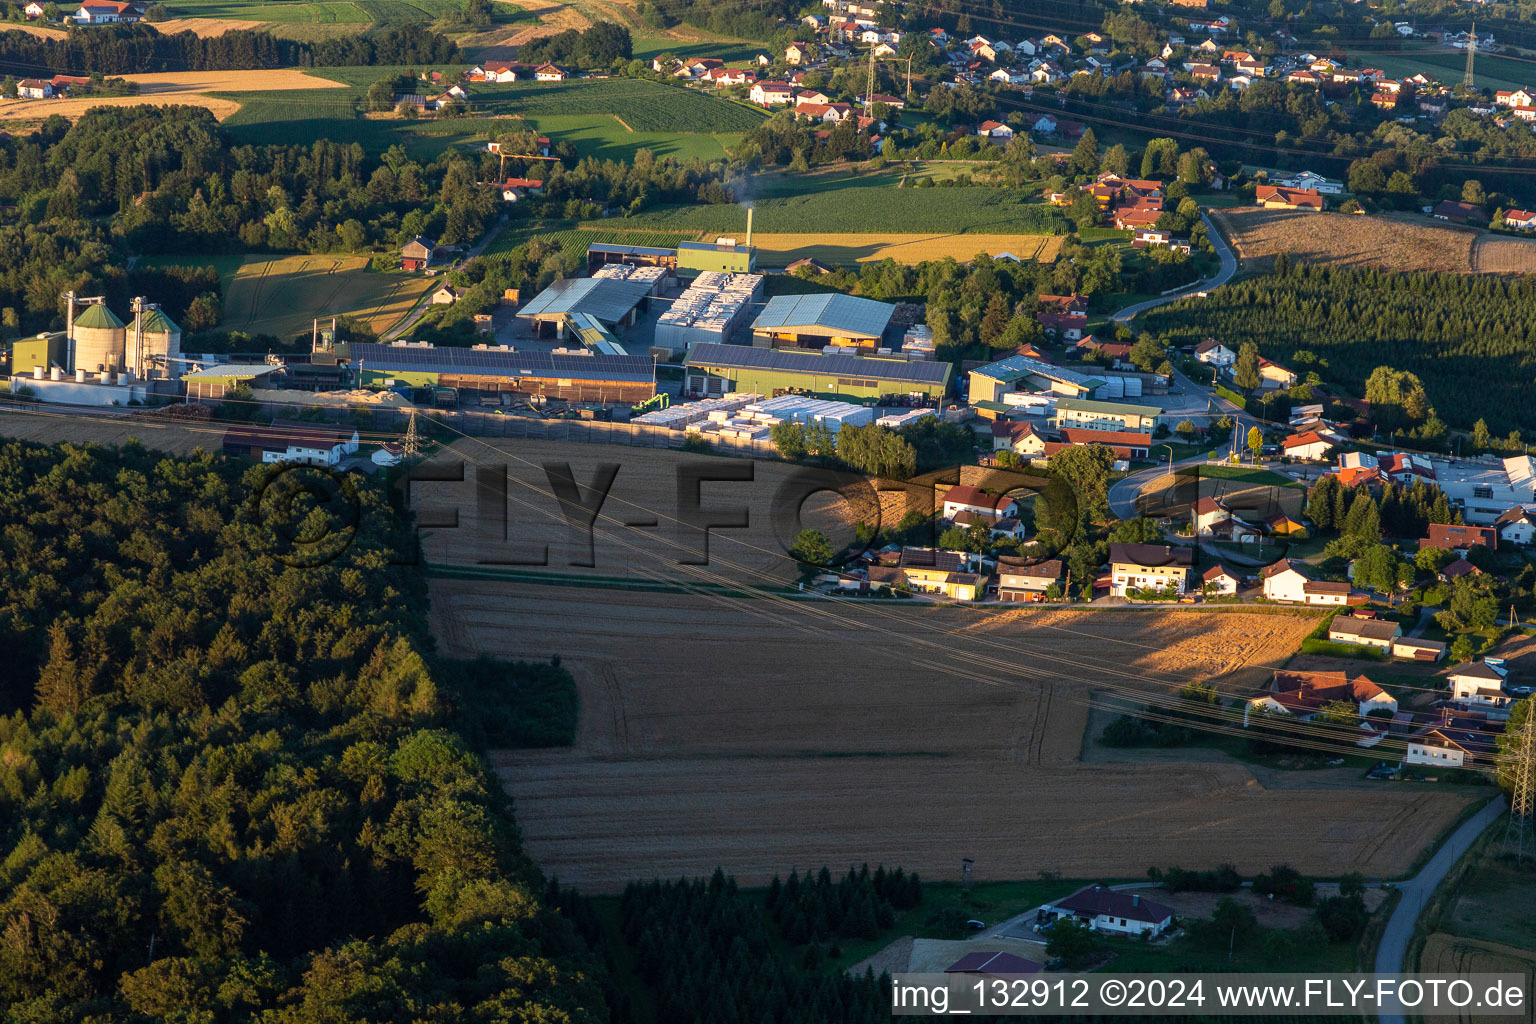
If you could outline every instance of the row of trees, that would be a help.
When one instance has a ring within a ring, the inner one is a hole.
[[[797,945],[840,937],[870,939],[894,924],[896,911],[917,907],[922,901],[921,882],[915,873],[909,875],[900,867],[888,872],[881,864],[872,875],[866,864],[835,881],[826,867],[813,874],[808,872],[803,880],[794,870],[784,883],[775,874],[768,891],[765,907],[786,940]]]
[[[1536,426],[1536,412],[1524,396],[1522,381],[1529,377],[1536,360],[1536,277],[1395,272],[1294,263],[1287,272],[1228,285],[1210,299],[1188,298],[1148,312],[1148,328],[1185,345],[1208,337],[1224,337],[1228,344],[1250,342],[1273,359],[1285,359],[1300,336],[1327,362],[1326,379],[1369,400],[1379,428],[1407,432],[1429,445],[1445,443],[1446,425],[1469,427],[1480,417],[1492,432]],[[1391,352],[1394,367],[1381,367],[1382,351]]]

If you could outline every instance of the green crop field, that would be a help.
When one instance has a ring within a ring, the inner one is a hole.
[[[504,256],[535,237],[558,244],[566,250],[584,253],[590,244],[603,243],[672,248],[682,241],[697,240],[696,233],[608,228],[595,224],[584,227],[567,226],[572,222],[541,223],[531,224],[523,229],[510,228],[501,232],[487,249],[484,256],[488,259]]]
[[[680,58],[694,59],[701,58],[718,58],[729,64],[742,64],[753,61],[758,54],[768,52],[770,48],[763,44],[750,41],[720,39],[716,41],[685,42],[665,37],[635,36],[632,41],[634,57],[648,61],[663,53],[671,53]]]
[[[1421,72],[1448,84],[1459,83],[1464,73],[1466,56],[1464,51],[1448,49],[1405,50],[1399,53],[1359,53],[1350,65],[1379,67],[1392,77],[1405,78]],[[1475,75],[1477,87],[1509,90],[1524,87],[1536,79],[1536,67],[1528,60],[1503,57],[1495,54],[1479,53],[1476,58]]]
[[[477,113],[520,116],[535,122],[544,117],[612,115],[636,133],[653,132],[741,133],[752,130],[766,117],[765,113],[750,107],[682,87],[635,79],[616,78],[542,83],[477,84],[471,87],[471,104]]]
[[[374,23],[433,22],[445,14],[459,11],[462,5],[454,0],[296,0],[292,2],[263,2],[259,0],[175,0],[169,7],[172,16],[256,21],[275,24],[367,24]]]
[[[849,185],[801,195],[747,196],[756,208],[754,229],[767,233],[875,233],[897,231],[912,233],[1045,234],[1064,233],[1066,225],[1059,211],[1011,189],[970,187],[966,188],[925,189]],[[731,232],[741,230],[742,212],[735,206],[703,206],[656,210],[631,219],[635,226],[707,232]]]

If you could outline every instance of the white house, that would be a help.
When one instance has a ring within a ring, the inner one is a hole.
[[[124,22],[137,22],[141,16],[141,12],[131,4],[120,0],[92,0],[84,3],[70,16],[78,25],[94,25]]]
[[[1457,666],[1450,671],[1447,678],[1452,700],[1465,707],[1488,711],[1492,710],[1505,711],[1513,702],[1513,698],[1503,690],[1505,674],[1498,668],[1485,662],[1474,662]]]
[[[749,98],[753,103],[763,106],[770,106],[786,104],[792,101],[793,95],[793,89],[788,83],[776,81],[756,82],[749,93]]]
[[[1293,568],[1286,559],[1261,569],[1262,591],[1264,599],[1287,603],[1298,603],[1310,605],[1346,605],[1351,591],[1350,584],[1312,580]]]
[[[1197,360],[1203,363],[1221,368],[1229,367],[1235,364],[1236,353],[1215,339],[1207,339],[1195,347],[1195,355]]]
[[[1072,917],[1097,931],[1117,934],[1158,936],[1172,924],[1173,912],[1169,907],[1131,892],[1120,892],[1096,883],[1085,887],[1051,905],[1050,909],[1063,918]]]
[[[17,84],[17,93],[19,98],[42,99],[54,97],[54,88],[50,81],[38,79],[22,79]]]
[[[1401,625],[1389,620],[1349,615],[1339,615],[1334,618],[1329,627],[1328,640],[1332,642],[1390,650],[1401,634]]]
[[[1354,705],[1356,714],[1363,720],[1373,712],[1396,713],[1398,709],[1397,700],[1363,674],[1352,678],[1344,671],[1311,672],[1305,671],[1276,671],[1269,692],[1249,701],[1244,712],[1244,727],[1249,726],[1253,715],[1286,715],[1305,721],[1313,718],[1333,704],[1342,702]]]
[[[1332,181],[1311,171],[1304,171],[1287,177],[1271,179],[1269,183],[1288,188],[1313,190],[1323,194],[1336,195],[1343,193],[1343,183],[1336,181]]]
[[[296,463],[323,466],[337,466],[343,457],[358,451],[359,435],[355,428],[323,424],[299,423],[275,423],[270,427],[236,427],[224,432],[223,447],[224,453],[255,458],[264,463]]]
[[[1469,762],[1486,761],[1496,752],[1496,736],[1502,729],[1502,723],[1493,722],[1486,716],[1472,711],[1458,714],[1447,714],[1441,721],[1427,725],[1409,737],[1403,764],[1450,768],[1465,767]]]
[[[1000,496],[988,494],[976,487],[968,485],[958,485],[951,488],[945,495],[943,503],[943,518],[952,519],[961,512],[967,512],[989,516],[994,516],[1000,519],[1017,515],[1018,507],[1015,499],[1006,495]]]
[[[1508,544],[1529,545],[1536,536],[1536,511],[1522,506],[1515,506],[1496,519],[1495,526],[1499,532],[1500,541]]]
[[[1210,596],[1235,596],[1240,582],[1239,578],[1219,564],[1212,567],[1202,574],[1202,592]]]
[[[391,442],[384,442],[371,456],[371,461],[377,465],[387,467],[399,465],[403,458],[404,450],[402,445]]]
[[[1261,388],[1265,389],[1294,387],[1298,378],[1294,372],[1261,356],[1259,360],[1259,369],[1261,380]]]
[[[1310,461],[1323,460],[1336,445],[1339,439],[1314,430],[1288,436],[1282,442],[1282,451],[1286,457]]]

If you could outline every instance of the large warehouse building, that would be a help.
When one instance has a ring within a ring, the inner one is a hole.
[[[360,386],[380,389],[400,386],[446,388],[489,394],[504,392],[542,395],[574,401],[636,403],[655,396],[655,364],[648,356],[522,352],[501,348],[443,348],[421,345],[353,344],[349,346],[349,357]]]
[[[654,345],[680,354],[698,343],[728,343],[749,314],[752,304],[762,293],[763,276],[706,272],[700,274],[660,317],[656,326]]]
[[[602,276],[556,280],[517,311],[517,317],[528,322],[531,331],[538,336],[564,337],[568,317],[574,314],[585,314],[609,327],[633,325],[637,318],[637,310],[653,296],[659,294],[668,274],[667,268],[611,264],[598,270]]]
[[[971,370],[969,376],[969,399],[973,404],[982,401],[999,402],[1004,394],[1015,391],[1034,389],[1053,392],[1071,398],[1086,398],[1105,386],[1105,380],[1052,365],[1043,361],[1020,355],[1014,355]]]
[[[856,400],[877,399],[883,396],[921,394],[940,401],[947,392],[952,366],[946,362],[874,358],[851,355],[829,355],[734,345],[695,344],[688,354],[685,390],[691,395],[718,396],[731,391],[748,391],[770,396],[788,392]]]
[[[891,304],[841,294],[840,293],[776,296],[769,301],[752,325],[753,345],[781,349],[822,349],[830,344],[870,350],[877,349],[895,310]]]

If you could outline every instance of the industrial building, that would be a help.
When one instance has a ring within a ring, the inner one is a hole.
[[[186,387],[187,399],[219,399],[240,386],[260,386],[285,375],[284,367],[274,364],[259,363],[255,364],[226,364],[210,366],[183,374],[182,380]]]
[[[9,373],[14,376],[26,376],[40,370],[45,374],[53,367],[65,368],[68,360],[67,332],[60,331],[50,333],[45,332],[32,337],[18,338],[10,343],[10,356]]]
[[[226,431],[222,443],[223,452],[228,455],[247,457],[266,463],[293,463],[336,467],[344,456],[357,453],[360,438],[355,427],[325,424],[275,421],[270,427],[246,426],[233,427]]]
[[[663,267],[675,271],[678,265],[678,251],[668,248],[624,245],[612,243],[596,243],[588,246],[587,257],[589,274],[604,266],[614,264]]]
[[[688,368],[684,391],[690,395],[717,396],[733,391],[752,391],[771,396],[791,391],[819,397],[840,397],[857,401],[877,399],[889,395],[921,395],[941,401],[947,392],[952,367],[946,362],[840,355],[825,356],[812,353],[732,345],[698,344],[691,349],[685,361]]]
[[[738,245],[730,240],[720,240],[714,243],[700,242],[679,242],[676,257],[677,270],[690,270],[702,272],[753,273],[756,268],[755,250],[750,244],[750,233],[748,245]]]
[[[347,351],[359,386],[374,388],[420,387],[445,388],[484,394],[515,393],[552,397],[573,401],[612,403],[636,403],[655,396],[655,363],[647,356],[565,352],[521,352],[508,348],[440,348],[423,344],[397,344],[353,343]]]
[[[968,400],[972,403],[1005,401],[1006,394],[1028,390],[1048,391],[1073,398],[1087,398],[1106,385],[1106,380],[1062,368],[1040,360],[1020,355],[1014,355],[970,371]]]
[[[540,336],[564,337],[568,316],[582,313],[609,327],[634,325],[638,311],[653,296],[661,292],[669,273],[666,268],[613,264],[599,269],[599,276],[557,280],[533,298],[516,313],[517,317],[527,322],[532,332]]]
[[[727,344],[744,321],[752,303],[760,297],[764,279],[759,275],[706,272],[699,275],[658,320],[653,345],[679,354],[697,343]]]
[[[753,345],[777,349],[813,349],[819,351],[830,345],[868,350],[877,350],[896,307],[886,303],[835,293],[775,296],[752,323]]]
[[[67,312],[67,371],[99,375],[127,372],[130,379],[174,378],[179,375],[181,348],[181,330],[158,306],[141,297],[135,297],[131,304],[133,319],[130,327],[107,307],[103,297],[78,300],[73,292],[66,292]]]
[[[1060,399],[1056,405],[1054,421],[1058,428],[1080,427],[1095,430],[1149,432],[1155,429],[1162,410],[1158,407],[1074,399]]]

